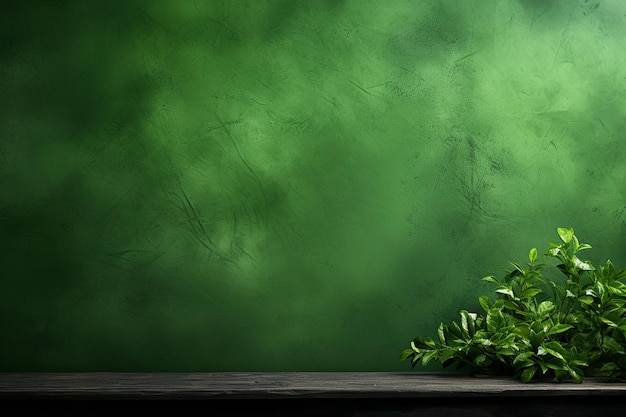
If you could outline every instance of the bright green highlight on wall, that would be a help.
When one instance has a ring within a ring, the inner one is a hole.
[[[626,158],[624,145],[626,126],[626,4],[620,0],[324,1],[77,1],[10,1],[0,17],[0,263],[0,370],[138,371],[408,371],[411,367],[397,357],[416,334],[426,335],[489,290],[480,277],[499,274],[531,248],[552,238],[557,227],[572,227],[594,247],[594,255],[622,266],[626,260]]]

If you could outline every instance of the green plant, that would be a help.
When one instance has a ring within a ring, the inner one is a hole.
[[[606,377],[612,380],[626,379],[626,283],[626,269],[617,270],[609,260],[597,267],[579,257],[580,252],[592,248],[588,244],[580,243],[572,228],[557,228],[560,242],[549,242],[549,247],[540,259],[536,248],[530,249],[525,266],[511,261],[512,269],[499,279],[491,275],[482,279],[495,285],[494,297],[482,296],[477,300],[483,310],[481,314],[460,310],[460,320],[438,326],[436,338],[417,336],[400,355],[400,360],[410,360],[413,369],[419,362],[425,366],[431,361],[439,361],[444,368],[454,365],[459,369],[469,369],[471,374],[490,374],[509,375],[524,382],[550,379],[558,382],[568,377],[580,383],[585,376]]]

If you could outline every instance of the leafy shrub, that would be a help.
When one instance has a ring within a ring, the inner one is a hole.
[[[549,247],[540,259],[536,248],[530,249],[526,266],[511,262],[513,268],[500,279],[490,275],[482,279],[495,285],[494,297],[482,296],[477,300],[484,311],[480,314],[460,310],[460,320],[438,326],[436,338],[417,336],[400,356],[400,360],[410,360],[413,369],[419,363],[425,366],[431,361],[439,361],[444,368],[455,365],[457,369],[468,369],[471,374],[485,374],[508,375],[525,382],[550,379],[556,381],[571,378],[580,384],[585,376],[607,377],[611,380],[623,380],[626,376],[626,283],[626,269],[617,270],[609,259],[604,265],[596,267],[589,261],[579,259],[579,252],[592,248],[588,244],[580,243],[572,228],[557,228],[560,242],[549,242]]]

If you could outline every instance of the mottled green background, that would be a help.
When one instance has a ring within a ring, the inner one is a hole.
[[[530,247],[545,249],[559,227],[573,227],[580,238],[595,248],[588,252],[591,261],[611,260],[620,268],[626,262],[626,2],[621,0],[277,1],[14,1],[2,1],[0,73],[0,370],[227,371],[409,371],[411,365],[398,357],[416,334],[433,334],[439,322],[455,319],[460,308],[477,309],[477,297],[494,289],[479,279],[488,274],[501,275],[512,260],[523,262]]]

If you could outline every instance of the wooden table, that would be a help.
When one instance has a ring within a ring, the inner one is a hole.
[[[522,383],[510,378],[475,377],[459,374],[406,372],[402,373],[366,372],[229,372],[98,373],[0,373],[0,399],[3,404],[15,404],[34,415],[69,415],[75,412],[84,415],[118,415],[125,410],[134,416],[138,407],[151,415],[189,415],[196,410],[213,410],[211,415],[228,416],[240,415],[253,416],[392,416],[526,416],[539,417],[543,415],[619,417],[626,416],[626,384],[600,379],[586,378],[582,384],[571,382]],[[43,414],[35,414],[35,406]]]

